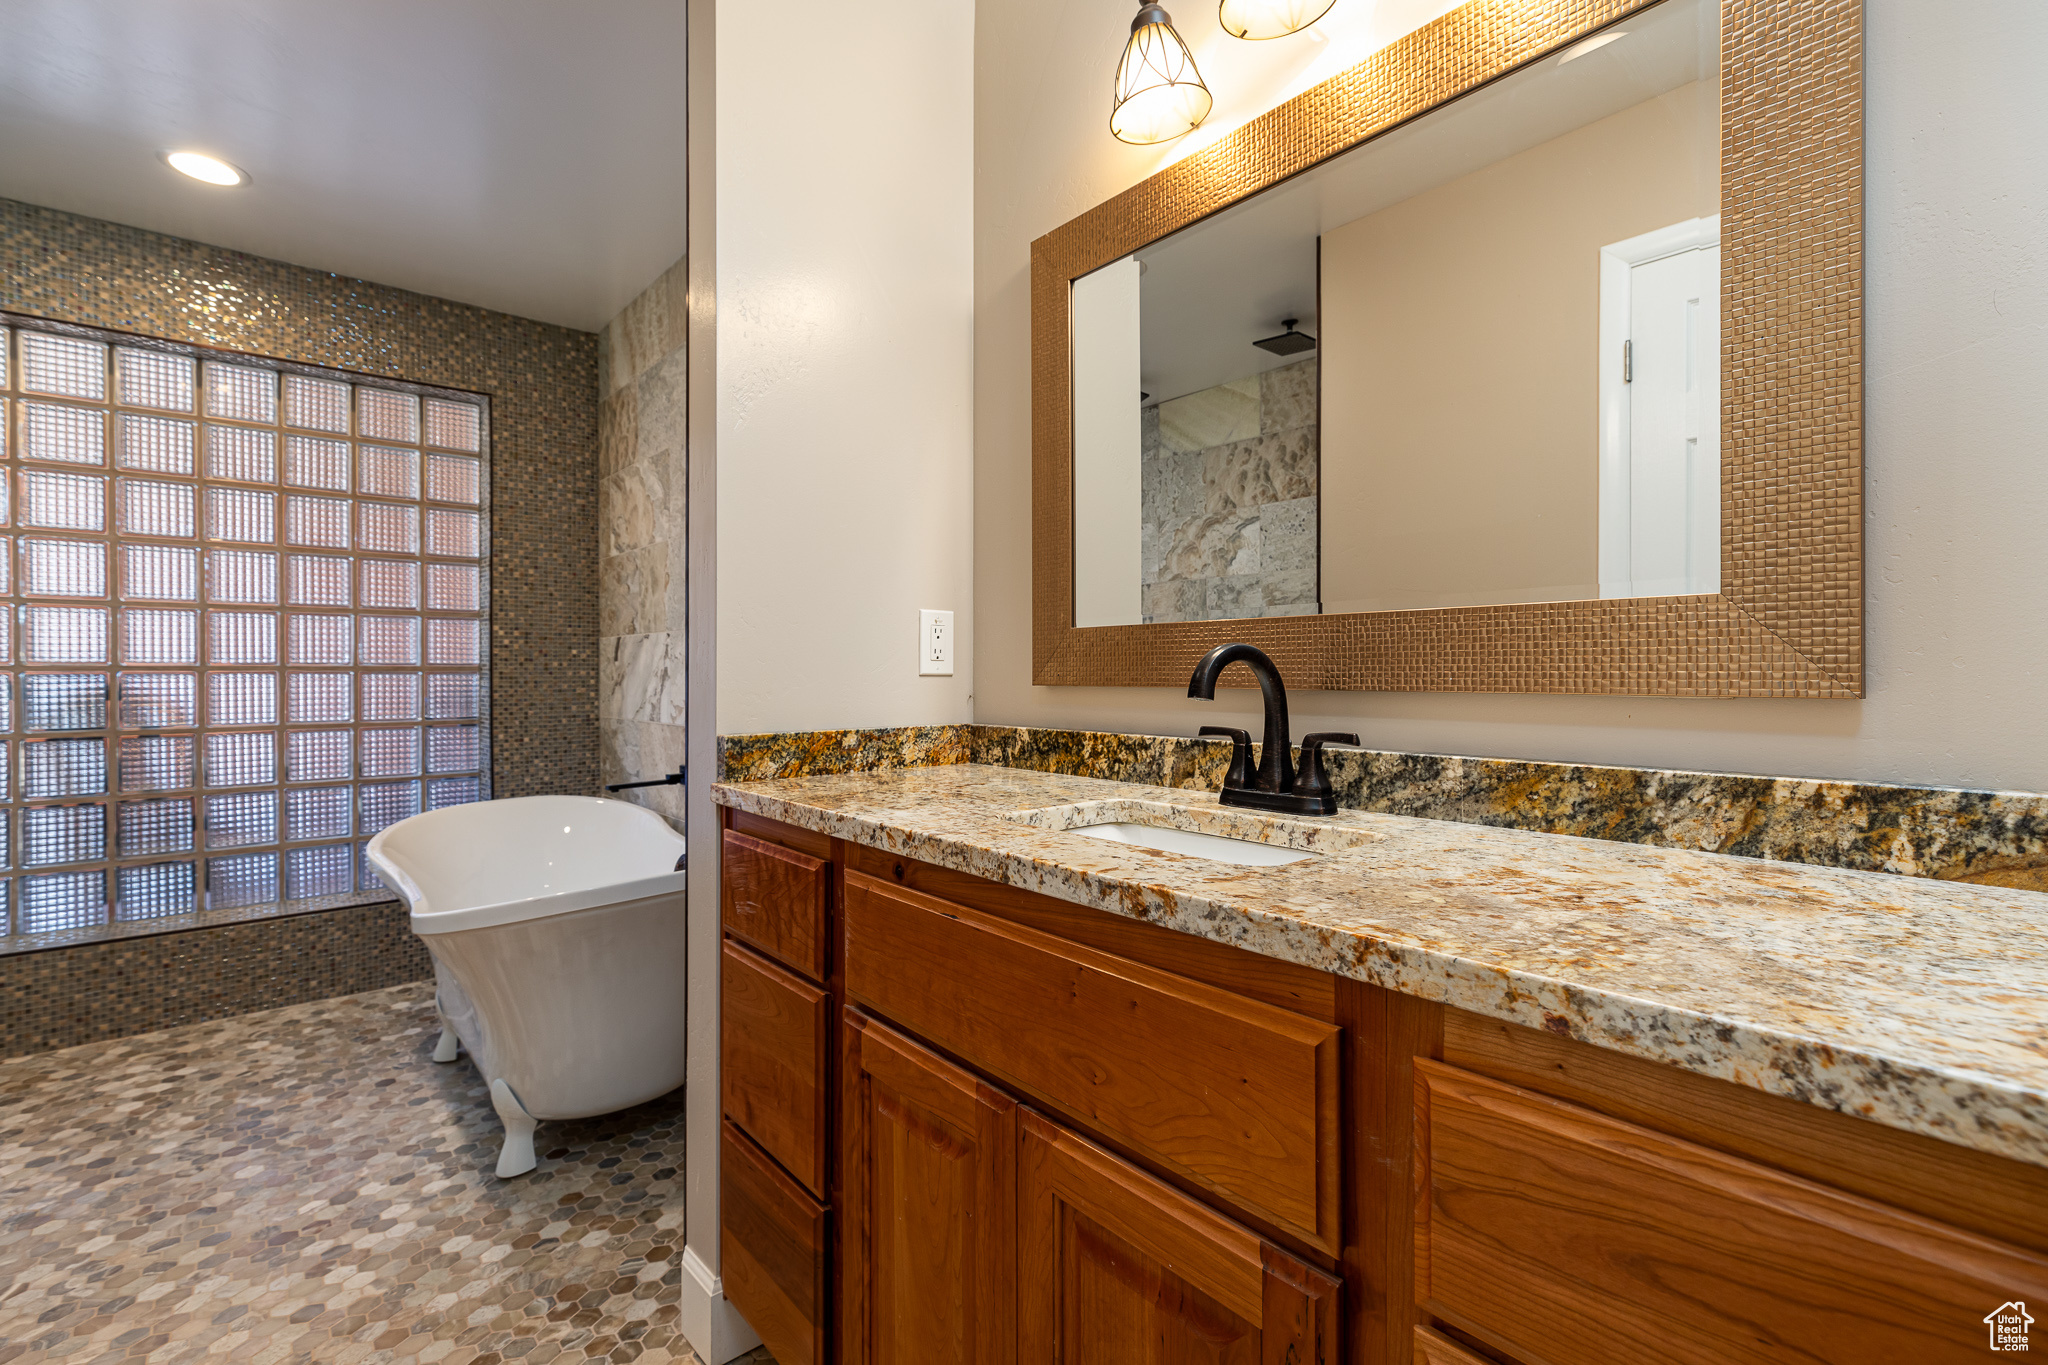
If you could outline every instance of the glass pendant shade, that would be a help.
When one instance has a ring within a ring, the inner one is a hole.
[[[1213,99],[1200,77],[1189,49],[1173,27],[1169,14],[1157,3],[1142,4],[1133,22],[1131,34],[1116,75],[1111,131],[1116,138],[1132,144],[1153,144],[1182,136],[1200,124],[1211,110]]]
[[[1240,39],[1263,40],[1286,36],[1311,26],[1333,7],[1335,0],[1220,0],[1219,20],[1225,31]]]

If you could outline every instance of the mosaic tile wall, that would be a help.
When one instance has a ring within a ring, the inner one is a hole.
[[[1343,808],[1517,829],[2048,891],[2048,795],[1614,767],[1328,748],[1326,764]],[[974,763],[1211,791],[1219,788],[1229,757],[1228,740],[967,725],[719,737],[720,781],[745,781],[894,767]]]
[[[606,326],[599,339],[599,671],[600,781],[609,783],[659,777],[685,764],[685,580],[687,367],[686,338],[687,267],[680,260]],[[684,788],[666,785],[618,794],[659,812],[680,830],[684,823]]]
[[[0,956],[0,1058],[122,1037],[421,980],[432,974],[424,945],[408,931],[406,910],[393,902]]]
[[[598,775],[597,405],[598,336],[20,202],[0,199],[0,310],[490,395],[492,402],[491,593],[492,787],[497,796],[591,791]],[[419,979],[429,966],[398,905],[381,904],[12,955],[0,962],[0,1053],[38,1050]]]
[[[1141,459],[1143,614],[1144,623],[1313,614],[1317,609],[1318,490],[1317,361],[1311,358],[1143,408]]]
[[[492,400],[492,561],[493,791],[497,797],[592,789],[597,771],[598,581],[590,550],[597,536],[597,336],[19,202],[0,199],[0,310],[489,394]]]

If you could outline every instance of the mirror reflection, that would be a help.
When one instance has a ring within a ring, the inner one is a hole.
[[[1085,626],[1718,592],[1719,565],[1719,141],[1718,8],[1699,0],[1670,0],[1072,284],[1072,367],[1076,624]]]

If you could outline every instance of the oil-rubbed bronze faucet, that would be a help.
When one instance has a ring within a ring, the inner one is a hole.
[[[1238,728],[1203,726],[1199,733],[1230,738],[1233,742],[1232,760],[1219,795],[1219,804],[1293,814],[1334,814],[1337,808],[1335,794],[1324,771],[1322,749],[1326,743],[1360,744],[1356,734],[1318,731],[1303,738],[1301,771],[1294,771],[1285,686],[1275,665],[1265,651],[1243,642],[1218,646],[1202,658],[1190,679],[1188,696],[1213,701],[1217,678],[1230,663],[1241,662],[1251,668],[1260,685],[1264,706],[1264,732],[1258,769],[1252,770],[1250,734]]]

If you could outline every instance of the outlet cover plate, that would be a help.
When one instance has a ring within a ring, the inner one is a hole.
[[[949,610],[924,609],[919,612],[919,660],[918,671],[921,676],[949,676],[953,675],[954,613]]]

